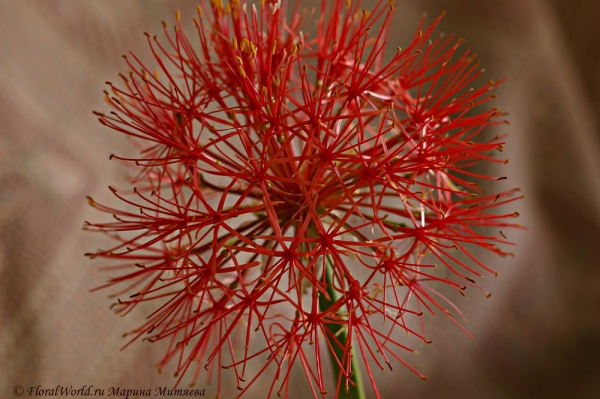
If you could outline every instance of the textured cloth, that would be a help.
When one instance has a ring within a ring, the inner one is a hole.
[[[473,291],[464,299],[454,298],[468,319],[464,326],[476,337],[473,341],[442,317],[428,318],[428,336],[434,344],[417,348],[422,355],[406,359],[430,379],[425,382],[400,366],[376,376],[383,398],[513,399],[518,398],[600,398],[600,172],[599,144],[600,90],[599,3],[592,0],[480,0],[396,1],[396,19],[390,45],[411,37],[423,10],[434,16],[446,9],[447,15],[438,29],[467,39],[463,46],[478,54],[486,71],[485,79],[510,78],[499,90],[495,106],[508,113],[511,124],[493,132],[510,133],[504,153],[511,161],[500,172],[509,177],[504,187],[521,187],[527,198],[513,205],[529,231],[510,232],[509,238],[517,243],[514,259],[485,259],[500,275],[482,284],[494,294],[489,300]],[[107,291],[88,293],[108,277],[82,254],[106,246],[106,237],[81,231],[82,222],[106,217],[87,206],[86,194],[101,202],[113,201],[107,185],[124,186],[126,171],[121,164],[107,160],[111,152],[127,153],[128,141],[98,124],[91,111],[108,109],[102,101],[105,80],[118,80],[117,72],[127,69],[120,56],[130,50],[149,60],[144,31],[161,33],[160,20],[173,21],[176,8],[188,23],[195,14],[193,1],[119,0],[0,0],[0,280],[0,399],[13,397],[13,387],[93,386],[99,388],[118,387],[144,389],[174,385],[172,373],[159,374],[154,366],[162,357],[165,345],[136,342],[121,352],[122,334],[143,323],[147,309],[139,308],[123,319],[108,311]],[[294,398],[310,397],[304,377],[298,373],[293,380]],[[226,379],[222,398],[234,398],[237,392],[234,383]],[[217,390],[201,377],[197,384],[212,398]],[[258,385],[246,397],[266,397]]]

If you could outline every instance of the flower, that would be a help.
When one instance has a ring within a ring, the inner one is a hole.
[[[478,247],[503,256],[511,254],[496,245],[510,243],[498,228],[519,227],[510,220],[518,213],[497,214],[494,208],[518,199],[514,190],[485,194],[476,181],[505,179],[476,173],[471,167],[480,162],[505,162],[489,154],[503,147],[502,137],[477,142],[483,127],[505,123],[502,112],[495,108],[482,111],[480,106],[495,96],[489,92],[501,83],[491,81],[472,89],[482,71],[468,51],[456,57],[460,39],[432,35],[442,16],[425,28],[423,17],[409,46],[385,54],[393,8],[387,1],[379,1],[371,12],[360,8],[360,2],[322,1],[315,38],[301,31],[309,17],[296,6],[290,22],[282,1],[261,1],[260,6],[211,0],[206,16],[199,5],[193,39],[184,32],[178,12],[173,33],[164,22],[166,45],[146,34],[159,69],[154,72],[134,55],[124,56],[130,70],[120,86],[111,84],[105,100],[115,110],[108,114],[94,111],[103,125],[130,137],[140,151],[135,158],[110,155],[137,168],[130,190],[110,189],[124,205],[115,209],[88,199],[91,205],[114,216],[115,222],[86,223],[85,229],[104,233],[115,239],[114,247],[86,255],[120,262],[105,268],[117,274],[100,288],[117,287],[114,309],[123,316],[144,301],[156,305],[145,324],[126,334],[132,341],[168,340],[168,349],[157,368],[173,363],[179,382],[185,373],[217,379],[217,392],[221,392],[222,370],[232,369],[242,395],[269,368],[274,374],[268,396],[288,395],[291,366],[299,362],[316,399],[331,389],[337,393],[361,389],[357,361],[360,357],[378,398],[374,367],[384,369],[399,361],[423,378],[401,355],[413,352],[395,333],[402,330],[428,343],[424,329],[418,327],[424,312],[442,313],[458,325],[449,309],[461,312],[442,292],[445,285],[463,295],[468,286],[479,288],[474,279],[492,271],[476,258]],[[337,378],[331,384],[325,381],[323,369],[332,366]]]

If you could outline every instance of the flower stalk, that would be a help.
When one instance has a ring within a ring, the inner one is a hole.
[[[333,375],[337,382],[337,397],[347,399],[366,399],[361,373],[352,343],[348,338],[347,326],[343,324],[333,323],[325,323],[325,334],[328,348],[330,353]],[[323,272],[325,276],[327,287],[328,298],[323,295],[319,296],[319,306],[322,313],[329,313],[329,309],[333,307],[335,303],[341,300],[341,296],[334,288],[334,283],[333,266],[331,260],[327,259],[326,266]],[[349,375],[345,370],[351,370]]]

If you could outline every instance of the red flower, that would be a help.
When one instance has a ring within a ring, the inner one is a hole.
[[[158,365],[159,371],[171,361],[181,379],[185,372],[216,378],[220,393],[222,369],[232,369],[243,393],[269,367],[276,373],[269,394],[288,395],[291,365],[300,362],[316,399],[328,390],[353,389],[357,358],[361,359],[376,393],[373,365],[383,369],[398,360],[425,378],[405,362],[401,354],[408,350],[394,331],[405,331],[427,341],[424,329],[415,327],[424,312],[441,312],[455,321],[448,307],[458,310],[437,288],[446,285],[463,294],[482,273],[495,273],[475,258],[477,246],[501,255],[509,254],[495,245],[509,243],[497,228],[519,226],[507,220],[517,215],[492,213],[495,207],[517,199],[511,191],[478,196],[482,191],[475,181],[498,179],[475,172],[469,167],[481,161],[500,162],[489,154],[503,147],[499,137],[487,142],[475,141],[484,127],[505,122],[497,109],[482,111],[477,106],[495,96],[488,93],[501,82],[490,82],[471,90],[482,70],[468,52],[455,57],[460,40],[431,34],[441,16],[425,29],[422,21],[408,47],[385,55],[393,7],[381,0],[371,12],[360,9],[358,2],[323,2],[315,38],[302,33],[306,14],[296,9],[290,22],[280,1],[262,1],[259,9],[235,2],[211,1],[207,16],[199,6],[193,41],[186,35],[178,19],[173,34],[164,25],[167,45],[147,36],[160,71],[154,73],[134,55],[125,58],[130,70],[120,87],[111,84],[105,100],[116,110],[108,114],[95,112],[102,124],[131,137],[141,150],[136,158],[111,157],[137,166],[132,191],[111,189],[125,205],[117,210],[89,201],[97,209],[112,214],[117,221],[85,225],[86,229],[103,232],[115,238],[115,247],[87,255],[120,261],[107,269],[120,273],[101,288],[118,285],[116,312],[126,314],[143,301],[157,304],[147,322],[127,335],[148,341],[169,340],[168,351]],[[331,364],[337,373],[335,384],[324,382],[323,369]],[[370,29],[376,22],[383,25],[377,32]]]

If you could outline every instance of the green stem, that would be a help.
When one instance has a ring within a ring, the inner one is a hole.
[[[346,392],[345,378],[338,361],[345,367],[347,359],[344,349],[347,345],[348,335],[347,327],[342,324],[335,324],[331,323],[324,326],[328,331],[326,338],[329,342],[328,346],[332,362],[334,380],[336,384],[340,375],[342,375],[342,380],[338,392],[338,398],[349,399],[366,399],[361,377],[360,370],[356,356],[352,356],[351,361],[351,366],[352,374],[349,379],[355,384],[350,383]],[[341,296],[333,287],[333,263],[328,256],[324,272],[326,278],[327,290],[329,301],[323,294],[319,298],[319,308],[321,312],[326,312]],[[355,349],[350,352],[354,355]],[[338,343],[333,337],[337,337]]]

